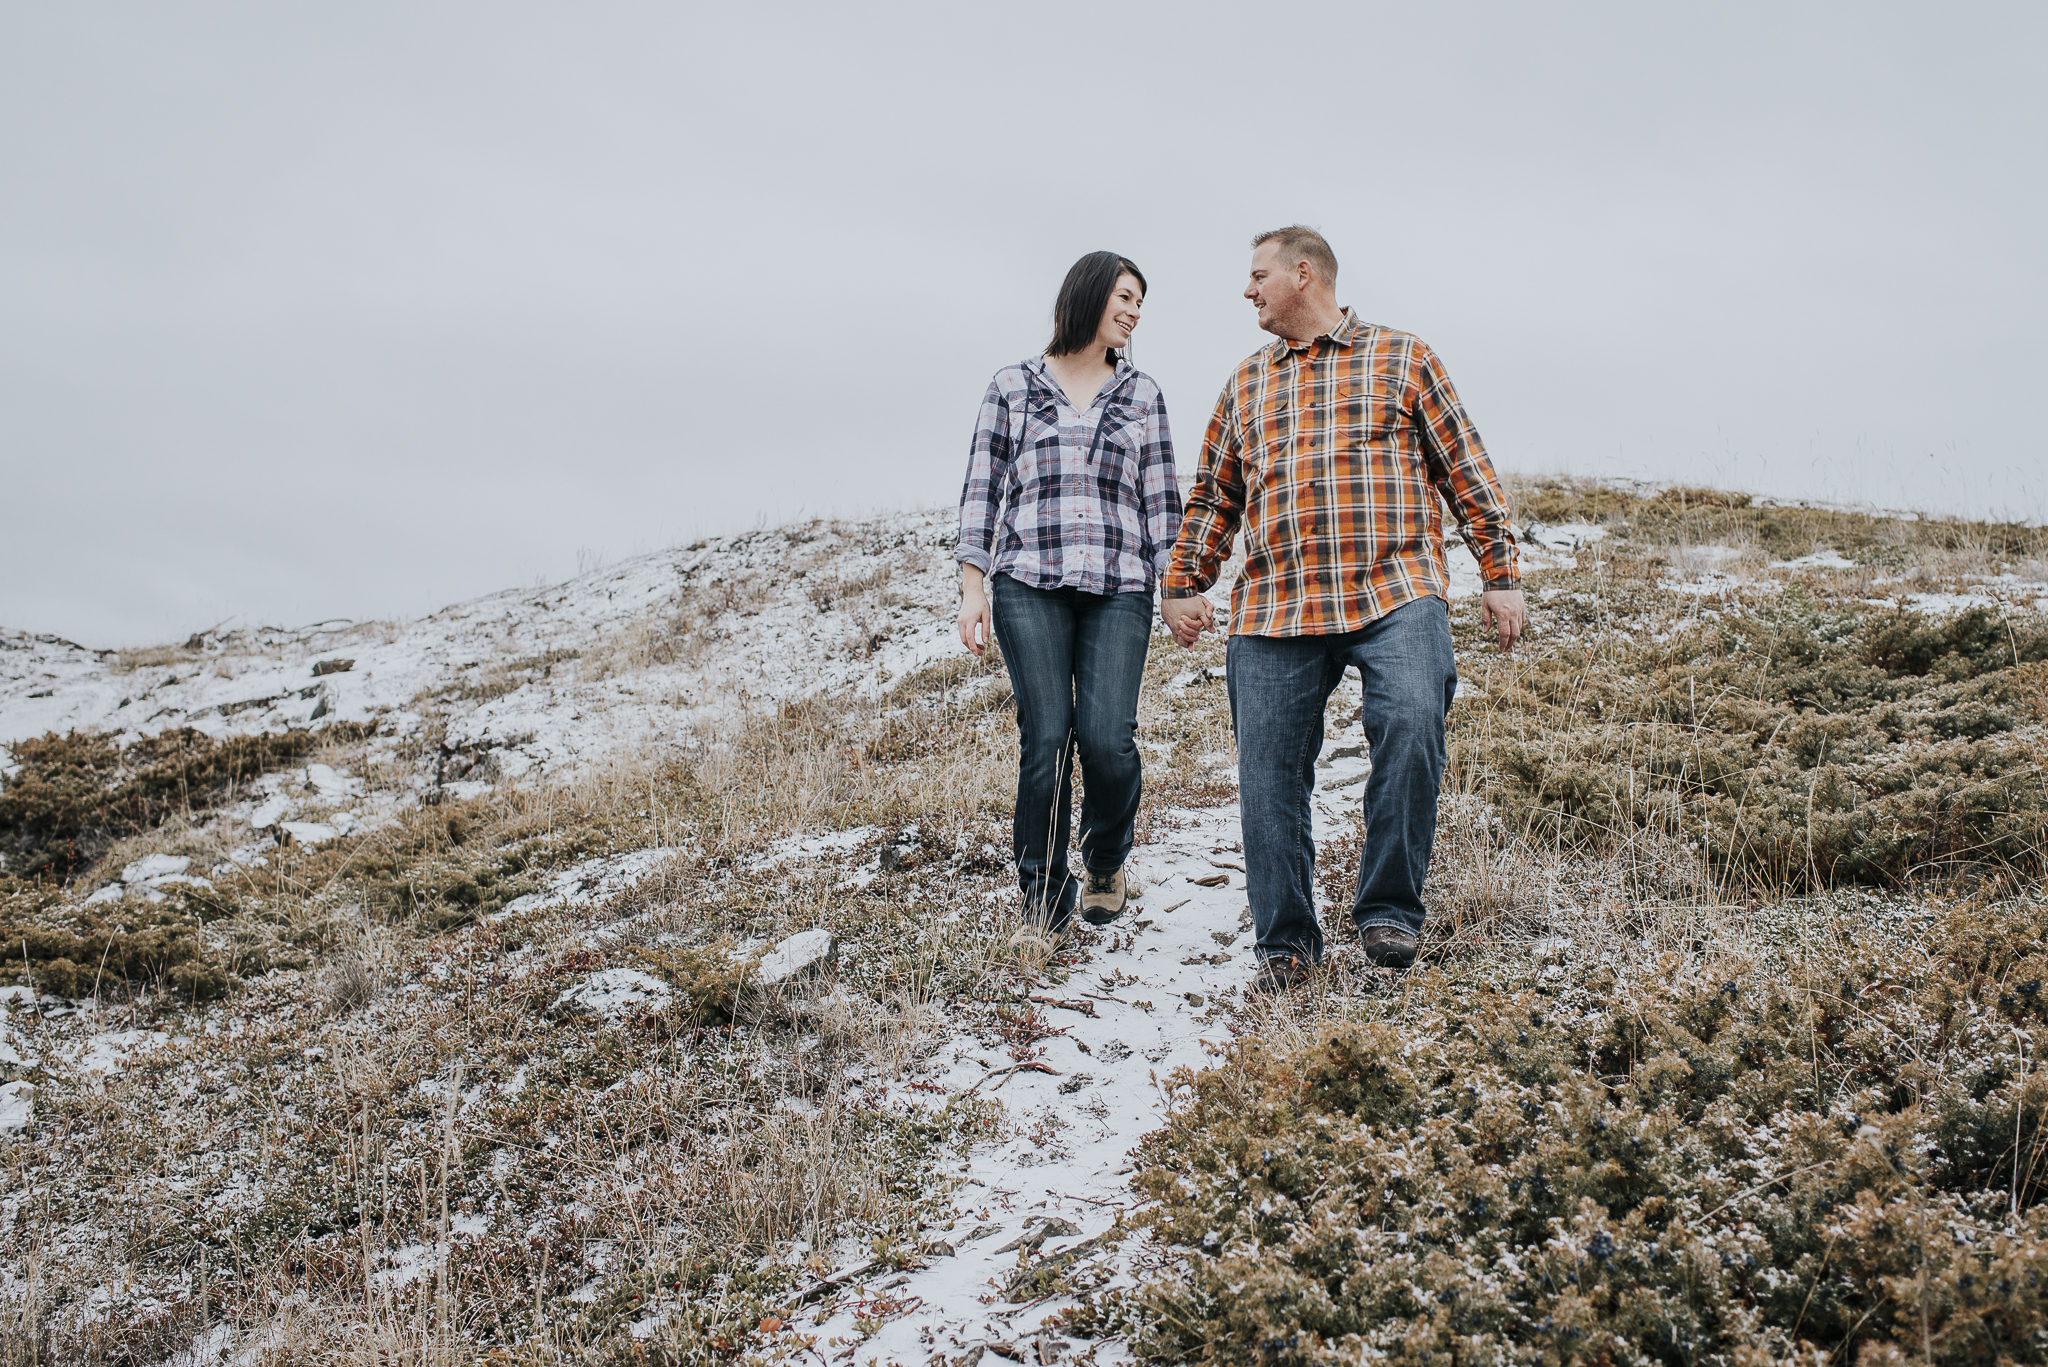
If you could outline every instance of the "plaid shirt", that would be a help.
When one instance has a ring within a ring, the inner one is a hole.
[[[1111,380],[1085,413],[1075,413],[1039,357],[999,370],[981,403],[961,500],[956,560],[1043,589],[1071,587],[1092,593],[1152,592],[1172,550],[1182,511],[1171,438],[1161,391],[1152,379],[1119,358]]]
[[[1418,337],[1363,322],[1348,308],[1339,327],[1307,344],[1279,340],[1244,361],[1225,386],[1206,431],[1196,484],[1163,586],[1167,596],[1184,596],[1213,586],[1242,519],[1246,559],[1232,598],[1230,630],[1239,634],[1283,636],[1335,634],[1356,630],[1421,596],[1448,596],[1440,498],[1450,504],[1490,588],[1518,585],[1518,558],[1506,501],[1478,437],[1436,355]]]

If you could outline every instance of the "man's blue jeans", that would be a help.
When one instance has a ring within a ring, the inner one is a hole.
[[[1028,914],[1046,917],[1055,929],[1064,927],[1078,902],[1079,888],[1068,872],[1074,754],[1077,749],[1085,781],[1079,835],[1083,863],[1091,873],[1114,874],[1132,849],[1143,771],[1136,744],[1136,708],[1152,628],[1153,600],[1148,593],[1092,594],[1069,588],[1040,590],[998,573],[988,584],[994,624],[1017,703],[1021,758],[1013,828],[1013,849]]]
[[[1363,718],[1372,766],[1365,793],[1367,833],[1352,916],[1357,927],[1391,926],[1419,935],[1425,916],[1421,896],[1433,845],[1438,791],[1446,761],[1445,722],[1457,683],[1446,601],[1424,596],[1350,634],[1294,637],[1232,636],[1228,644],[1228,687],[1239,758],[1241,821],[1257,956],[1320,960],[1324,942],[1315,912],[1311,799],[1328,698],[1349,666],[1358,668],[1363,682]]]

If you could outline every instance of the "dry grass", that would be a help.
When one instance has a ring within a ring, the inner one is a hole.
[[[492,1344],[524,1361],[612,1354],[636,1321],[661,1322],[646,1344],[680,1361],[719,1360],[816,1273],[854,1258],[914,1261],[937,1191],[923,1176],[935,1154],[987,1130],[979,1108],[881,1104],[875,1087],[912,1069],[938,1040],[944,1004],[1000,996],[1008,922],[1006,861],[992,858],[1015,751],[994,666],[947,666],[902,681],[885,698],[760,712],[699,741],[684,762],[632,755],[568,781],[412,810],[381,831],[311,849],[279,849],[264,867],[215,876],[215,895],[233,912],[202,927],[211,953],[241,979],[232,1000],[207,1017],[146,986],[115,1006],[120,1022],[165,1029],[174,1043],[107,1076],[40,1075],[39,1126],[67,1140],[0,1149],[0,1174],[17,1205],[0,1245],[15,1279],[0,1296],[0,1360],[161,1361],[210,1323],[265,1360],[467,1361]],[[704,1018],[694,991],[737,950],[823,923],[842,938],[838,992],[731,1019]],[[677,988],[675,1007],[611,1024],[546,1016],[561,989],[607,966],[655,968]],[[682,851],[594,904],[500,914],[556,870],[652,846]],[[864,826],[863,844],[830,861],[764,859],[787,836]],[[217,855],[201,811],[127,841],[107,857],[172,847]],[[79,1037],[75,1017],[29,1018],[18,1026],[34,1050]],[[861,889],[841,885],[845,862],[870,861],[884,845],[899,851],[890,872]]]
[[[892,682],[887,693],[749,710],[672,752],[630,755],[577,777],[409,811],[384,828],[214,879],[222,913],[194,930],[234,994],[195,1010],[144,971],[100,994],[103,1017],[16,1015],[26,1052],[55,1060],[96,1030],[161,1028],[171,1042],[105,1075],[44,1066],[35,1139],[0,1149],[0,1361],[163,1361],[211,1325],[256,1361],[735,1361],[767,1350],[754,1327],[832,1267],[912,1264],[942,1199],[934,1159],[987,1134],[994,1114],[971,1103],[881,1101],[952,1030],[1028,1052],[1032,1010],[1007,944],[1015,918],[1007,829],[1017,745],[1000,664],[956,660]],[[1224,1152],[1252,1180],[1245,1118],[1314,1143],[1320,1118],[1372,1131],[1287,1199],[1350,1216],[1377,1199],[1381,1234],[1457,1218],[1474,1166],[1451,1155],[1393,1199],[1358,1177],[1414,1134],[1461,1124],[1458,1085],[1524,1045],[1502,1022],[1535,1001],[1558,1115],[1603,1115],[1659,1052],[1599,1053],[1684,1027],[1696,1059],[1767,1052],[1776,1118],[1821,1104],[1791,1088],[1797,1059],[1901,1148],[1993,1156],[1978,1188],[1881,1177],[1834,1150],[1787,1179],[1759,1158],[1707,1171],[1673,1138],[1669,1184],[1738,1198],[1723,1215],[1759,1226],[1805,1210],[1770,1256],[1814,1284],[1844,1256],[1809,1247],[1844,1182],[1928,1214],[2007,1175],[1988,1116],[2012,1096],[2032,1136],[2035,1039],[2025,840],[2005,854],[1960,838],[1888,875],[1880,894],[1846,886],[1850,865],[1814,855],[1830,816],[1805,778],[1854,768],[1835,748],[1867,724],[1914,755],[1956,754],[1935,728],[2008,711],[2014,727],[1962,742],[2030,743],[2048,719],[2024,660],[1993,666],[1983,642],[1885,636],[1868,612],[1808,662],[1818,680],[1857,642],[1883,653],[1881,705],[1777,696],[1788,660],[1756,643],[1817,636],[1841,601],[2041,560],[2035,532],[1769,507],[1693,490],[1647,496],[1552,481],[1518,489],[1521,517],[1610,525],[1582,570],[1537,577],[1536,634],[1515,664],[1482,654],[1468,607],[1456,614],[1465,674],[1431,896],[1430,966],[1393,991],[1344,944],[1312,993],[1221,1017],[1241,1039],[1149,1150],[1160,1207],[1154,1300],[1115,1304],[1156,1359],[1292,1360],[1344,1340],[1308,1318],[1313,1264],[1269,1231],[1209,1251],[1204,1232],[1260,1228],[1202,1166]],[[713,655],[761,604],[776,565],[813,579],[812,602],[868,641],[896,618],[892,570],[838,579],[815,526],[759,533],[756,569],[686,588],[665,613],[571,658],[483,667],[465,687],[517,686],[555,669],[603,679]],[[1142,707],[1148,771],[1141,840],[1191,806],[1234,796],[1220,640],[1187,655],[1156,636]],[[1743,756],[1721,776],[1800,795],[1771,859],[1729,858],[1698,769],[1650,762],[1678,740]],[[1417,1121],[1300,1094],[1332,1043],[1436,1052]],[[839,991],[750,999],[741,967],[752,948],[819,925],[840,937]],[[1903,1305],[1952,1319],[1977,1274],[1944,1247],[1940,1267],[1869,1266],[1902,1289],[1839,1342],[1892,1337]],[[671,1006],[609,1022],[549,1015],[562,990],[608,967],[654,972],[676,993]],[[223,854],[202,802],[104,847],[99,868],[148,852]],[[323,741],[311,756],[395,789],[440,752],[431,725],[374,769],[359,742]],[[1724,1235],[1699,1205],[1691,1260],[1708,1305],[1764,1296],[1702,1251]],[[1700,568],[1736,567],[1784,584],[1707,604],[1659,588]],[[1416,1256],[1369,1265],[1377,1282],[1472,1295],[1455,1266]],[[1325,847],[1318,876],[1335,918],[1348,907],[1357,836]],[[1579,1237],[1551,1177],[1548,1196],[1516,1196],[1552,1240]],[[1711,676],[1728,698],[1675,718],[1640,709]],[[1812,1014],[1847,979],[1883,1028]],[[593,874],[581,899],[507,910],[573,868]],[[1597,779],[1570,805],[1516,758]],[[1857,560],[1852,570],[1764,571],[1820,546]],[[1546,1165],[1594,1150],[1580,1131],[1542,1130]],[[623,855],[672,852],[615,885],[593,881]],[[1955,826],[1938,805],[1899,809],[1921,838]],[[1749,1022],[1716,993],[1730,980],[1770,1008]],[[1864,1304],[1839,1286],[1819,1292],[1827,1316]],[[1521,1265],[1588,1275],[1541,1248]],[[857,832],[822,857],[795,842]],[[1423,1311],[1391,1303],[1370,1308],[1388,1324]],[[1919,1052],[1873,1043],[1890,1029]],[[1559,1360],[1593,1351],[1557,1338]]]

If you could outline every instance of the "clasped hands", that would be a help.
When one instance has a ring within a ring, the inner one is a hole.
[[[1201,594],[1182,597],[1170,597],[1161,599],[1161,611],[1164,622],[1180,646],[1191,649],[1203,631],[1214,624],[1214,606]]]

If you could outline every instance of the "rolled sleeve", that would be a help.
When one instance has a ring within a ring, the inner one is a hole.
[[[1141,515],[1147,555],[1154,573],[1163,578],[1167,570],[1181,524],[1182,508],[1171,434],[1163,396],[1155,395],[1147,413],[1139,467]]]
[[[955,561],[978,568],[985,576],[993,571],[992,548],[999,522],[1002,492],[1012,473],[1009,402],[998,384],[992,382],[981,404],[971,445],[959,512],[959,531],[954,554]]]
[[[1196,481],[1161,583],[1166,596],[1180,596],[1207,591],[1216,582],[1243,513],[1245,498],[1241,444],[1237,431],[1234,390],[1228,386],[1218,400],[1204,436]]]
[[[1416,425],[1424,447],[1428,476],[1456,518],[1461,536],[1476,558],[1486,582],[1519,581],[1519,560],[1509,505],[1482,443],[1440,361],[1424,343],[1417,342]]]

